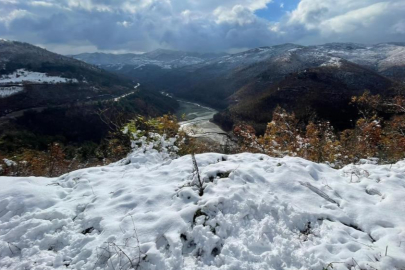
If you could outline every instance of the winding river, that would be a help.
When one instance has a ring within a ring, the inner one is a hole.
[[[180,127],[189,134],[195,137],[204,139],[218,143],[224,145],[227,140],[227,136],[226,132],[222,130],[219,126],[214,123],[210,121],[217,112],[217,111],[211,108],[207,107],[194,103],[182,100],[178,100],[180,107],[176,114],[179,120],[184,116],[184,120],[180,120]]]
[[[228,134],[217,125],[211,121],[217,112],[216,110],[196,103],[178,99],[180,106],[179,110],[175,113],[180,122],[180,127],[190,135],[199,138],[206,140],[213,143],[217,143],[224,146],[227,142],[228,138]],[[37,107],[13,112],[1,117],[0,118],[0,125],[7,123],[10,119],[14,119],[19,117],[29,110],[40,112],[49,107]],[[108,100],[116,102],[125,97],[136,92],[136,90],[127,94]],[[89,104],[94,103],[94,101],[88,101],[83,104]],[[138,83],[134,88],[138,88],[141,85]],[[54,107],[62,107],[67,105],[60,105]],[[161,93],[167,96],[171,96],[163,92]]]

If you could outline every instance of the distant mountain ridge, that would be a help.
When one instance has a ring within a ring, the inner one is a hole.
[[[121,67],[125,65],[133,65],[139,67],[149,65],[155,65],[166,69],[177,68],[189,65],[197,64],[205,61],[209,59],[216,58],[225,54],[203,53],[186,52],[160,49],[158,49],[153,51],[141,54],[128,53],[124,54],[98,53],[84,53],[76,55],[71,55],[72,58],[86,62],[98,66],[116,66]]]
[[[71,55],[70,57],[104,68],[104,66],[119,66],[129,65],[138,66],[153,65],[165,68],[181,68],[189,65],[192,69],[213,64],[227,64],[232,68],[232,62],[236,65],[247,65],[261,62],[283,52],[287,48],[291,52],[295,50],[302,50],[311,51],[320,55],[326,54],[344,59],[359,65],[381,72],[385,72],[391,68],[405,65],[405,42],[389,42],[372,45],[368,45],[355,43],[328,43],[323,45],[305,46],[288,43],[279,45],[262,47],[252,49],[234,54],[216,53],[197,53],[160,49],[142,54],[135,54],[131,53],[123,54],[93,53],[84,53],[76,55]]]
[[[252,123],[260,130],[271,120],[272,109],[278,104],[295,111],[311,110],[320,117],[331,119],[338,125],[349,122],[352,111],[348,105],[351,96],[360,94],[366,90],[387,95],[393,95],[403,90],[405,81],[405,43],[384,43],[372,45],[349,43],[330,43],[322,45],[308,46],[288,44],[256,48],[234,54],[224,55],[185,65],[173,65],[167,68],[149,61],[147,65],[126,64],[121,66],[107,65],[100,65],[100,67],[140,82],[157,90],[169,92],[177,96],[221,109],[228,109],[221,115],[230,123],[245,121]],[[341,119],[336,112],[330,113],[331,110],[340,111]],[[169,52],[175,55],[181,55],[181,52]]]

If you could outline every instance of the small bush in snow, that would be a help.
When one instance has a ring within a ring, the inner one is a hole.
[[[164,116],[153,118],[147,118],[139,116],[127,123],[122,129],[122,133],[130,136],[132,148],[141,149],[145,152],[152,149],[167,153],[172,158],[187,154],[204,152],[207,148],[204,143],[198,141],[194,138],[190,136],[185,132],[181,130],[176,117],[173,115],[162,115]]]

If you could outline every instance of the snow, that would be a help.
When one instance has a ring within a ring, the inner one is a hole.
[[[379,70],[382,71],[389,68],[397,66],[404,66],[405,64],[405,47],[399,47],[392,50],[387,53],[387,57],[379,63]]]
[[[3,159],[3,161],[6,165],[10,167],[11,166],[16,166],[17,164],[17,163],[11,160],[7,159]]]
[[[56,76],[50,76],[45,73],[36,72],[30,71],[24,70],[26,69],[19,69],[14,72],[14,73],[6,75],[1,76],[0,79],[0,84],[21,83],[25,82],[38,83],[70,83],[68,82],[77,83],[77,79],[72,79],[64,78]]]
[[[379,44],[371,46],[366,46],[358,44],[348,49],[346,44],[325,44],[327,45],[317,46],[318,49],[327,52],[331,55],[342,58],[365,67],[371,68],[381,72],[391,67],[399,66],[403,66],[405,64],[405,60],[404,53],[405,51],[403,46],[391,44]]]
[[[198,64],[204,62],[204,59],[188,56],[180,57],[179,59],[167,60],[150,59],[146,58],[142,58],[142,56],[139,56],[134,58],[129,61],[131,65],[137,66],[133,69],[137,69],[148,65],[154,65],[159,67],[163,69],[169,69]]]
[[[329,61],[322,64],[319,66],[334,67],[339,67],[337,68],[341,67],[342,63],[341,64],[341,59],[337,57],[331,57]]]
[[[404,269],[405,265],[405,160],[392,165],[377,165],[365,162],[360,165],[351,165],[339,170],[298,158],[273,158],[265,155],[245,153],[234,155],[207,153],[196,156],[201,176],[206,185],[202,197],[194,185],[192,161],[189,155],[173,159],[166,153],[148,147],[136,150],[122,161],[107,166],[84,169],[55,178],[18,177],[0,177],[0,269],[129,269],[131,262],[136,266],[140,257],[140,269],[325,269],[364,269]]]
[[[3,98],[14,95],[18,93],[23,91],[24,89],[23,87],[19,86],[1,87],[0,85],[0,98]]]
[[[191,56],[186,53],[182,52],[172,52],[164,53],[162,57],[159,52],[152,52],[150,53],[140,54],[132,56],[116,55],[99,55],[93,54],[77,55],[73,57],[79,60],[87,62],[99,66],[106,65],[107,67],[114,68],[117,70],[121,70],[125,65],[130,65],[134,66],[134,69],[141,69],[146,66],[151,65],[157,66],[163,69],[167,69],[178,68],[186,66],[198,64],[204,62],[205,58]]]

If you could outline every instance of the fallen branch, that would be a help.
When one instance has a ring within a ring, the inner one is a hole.
[[[204,192],[204,189],[203,182],[200,175],[198,165],[196,160],[195,155],[194,153],[191,154],[193,165],[193,178],[196,177],[197,179],[197,186],[199,190],[199,196],[202,196]]]
[[[302,182],[300,181],[299,183],[304,186],[308,188],[312,191],[326,200],[330,202],[335,204],[340,207],[339,203],[334,200],[331,198],[324,192],[310,184],[311,183],[306,182]]]

